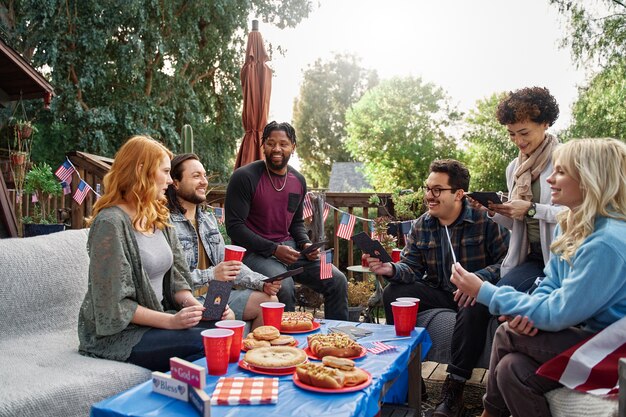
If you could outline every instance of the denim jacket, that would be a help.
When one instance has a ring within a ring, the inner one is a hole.
[[[198,227],[198,235],[191,222],[182,214],[171,212],[170,217],[171,223],[175,226],[177,234],[184,251],[186,260],[189,266],[194,287],[194,290],[206,285],[214,279],[214,270],[216,265],[224,260],[225,242],[218,228],[217,221],[212,213],[206,212],[197,207],[196,218]],[[245,288],[259,291],[263,291],[263,283],[264,275],[254,272],[243,263],[240,273],[234,281],[235,288],[241,289]],[[205,270],[197,270],[198,258],[198,237],[199,233],[205,250],[213,266]]]

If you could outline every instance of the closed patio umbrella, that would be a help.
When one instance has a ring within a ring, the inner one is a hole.
[[[243,93],[243,103],[242,120],[245,133],[236,160],[235,169],[257,160],[264,158],[261,148],[261,141],[262,131],[267,122],[270,101],[272,72],[266,64],[269,58],[264,46],[262,35],[258,30],[258,20],[253,20],[252,30],[249,34],[246,53],[246,59],[240,74]]]

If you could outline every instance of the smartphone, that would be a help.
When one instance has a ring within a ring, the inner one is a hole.
[[[300,267],[295,269],[286,271],[282,273],[275,276],[262,279],[263,282],[272,283],[276,281],[280,281],[284,279],[292,276],[297,275],[303,272],[303,267]]]
[[[301,251],[300,254],[301,256],[305,256],[310,253],[322,247],[327,244],[328,244],[328,241],[319,241],[321,242],[316,242],[312,244],[306,248]]]
[[[501,204],[503,203],[500,197],[500,194],[495,192],[472,192],[467,194],[468,196],[477,201],[483,206],[488,207],[490,201],[495,204]]]

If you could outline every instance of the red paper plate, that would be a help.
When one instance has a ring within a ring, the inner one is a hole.
[[[251,365],[246,362],[242,359],[238,363],[239,367],[245,370],[255,373],[266,375],[281,376],[293,374],[295,371],[296,366],[289,367],[283,368],[259,368]]]
[[[323,358],[320,358],[312,352],[308,346],[303,349],[304,351],[310,359],[316,360],[320,360]],[[362,346],[361,354],[356,356],[346,357],[346,359],[356,359],[363,358],[367,353],[367,349],[363,347]]]
[[[308,385],[300,381],[296,373],[293,374],[293,380],[295,385],[303,389],[315,392],[332,394],[347,393],[361,390],[369,386],[372,382],[372,375],[368,372],[364,370],[368,375],[368,379],[364,382],[358,385],[353,386],[349,387],[345,387],[340,389],[334,389],[322,388]]]
[[[295,344],[293,345],[288,345],[292,347],[297,347],[299,345],[299,341],[297,340],[295,340]],[[241,350],[242,352],[246,352],[249,350],[247,349],[243,346],[243,344],[242,343],[242,347]],[[284,346],[288,346],[286,345],[281,345]]]
[[[313,332],[319,329],[321,326],[319,322],[313,321],[312,329],[306,330],[298,330],[290,331],[281,329],[281,333],[286,334],[300,334]]]

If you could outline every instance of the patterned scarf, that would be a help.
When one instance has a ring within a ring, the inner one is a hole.
[[[515,199],[531,201],[533,196],[531,186],[532,182],[536,180],[551,160],[553,152],[559,141],[552,134],[546,134],[546,136],[538,148],[529,156],[524,154],[520,151],[518,158],[519,164],[514,174],[514,186],[511,195],[511,199]]]

